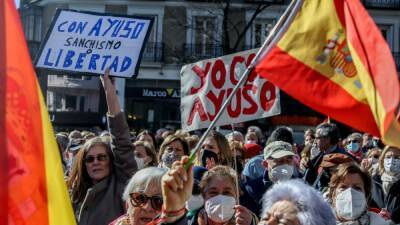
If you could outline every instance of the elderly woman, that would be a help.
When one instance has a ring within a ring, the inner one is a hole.
[[[214,130],[210,132],[210,133],[201,146],[201,150],[198,155],[197,160],[197,165],[200,165],[209,169],[213,168],[215,166],[219,165],[223,165],[233,167],[233,155],[228,142],[224,135]]]
[[[157,166],[157,159],[155,150],[152,144],[146,141],[137,141],[133,143],[134,149],[135,160],[136,160],[138,166],[138,170],[149,166]]]
[[[356,164],[350,163],[339,165],[337,169],[331,178],[329,186],[328,199],[335,211],[337,223],[339,225],[355,224],[362,225],[388,225],[393,224],[390,220],[386,220],[382,217],[372,212],[368,211],[368,201],[371,195],[371,179],[367,172],[362,171]]]
[[[160,168],[154,167],[148,167],[137,172],[130,180],[125,189],[122,197],[127,207],[127,213],[120,217],[109,225],[145,225],[160,215],[163,203],[161,191],[161,180],[166,170]]]
[[[395,147],[386,146],[380,157],[378,164],[378,169],[377,174],[373,175],[372,180],[372,206],[376,207],[381,209],[381,214],[391,218],[395,223],[400,223],[400,149]]]
[[[236,172],[231,168],[224,166],[217,166],[206,172],[203,176],[200,182],[200,187],[205,203],[204,208],[200,209],[190,222],[185,216],[185,202],[189,200],[192,194],[193,174],[191,167],[188,172],[184,169],[184,165],[189,160],[185,156],[181,161],[175,162],[170,172],[164,176],[162,185],[164,202],[163,209],[162,218],[164,222],[176,224],[197,224],[202,225],[231,224],[248,225],[257,223],[257,217],[246,208],[238,204],[236,200],[238,197],[236,182]]]
[[[170,135],[165,138],[165,139],[161,145],[160,150],[158,154],[158,159],[160,167],[167,168],[171,168],[173,162],[180,160],[182,156],[189,155],[189,149],[188,145],[186,141],[183,137],[176,135]]]
[[[329,205],[325,202],[320,194],[315,190],[300,180],[289,180],[275,184],[272,188],[267,191],[263,198],[263,208],[259,225],[334,225],[336,224],[334,216]]]
[[[125,208],[124,203],[121,198],[123,190],[127,182],[136,171],[137,167],[129,135],[129,128],[119,104],[115,88],[108,75],[109,73],[107,70],[102,81],[106,94],[108,106],[108,124],[110,132],[116,138],[113,138],[113,147],[100,138],[94,138],[87,141],[77,155],[70,175],[67,179],[67,183],[70,193],[74,209],[79,225],[104,225],[108,224],[114,219],[125,213]]]

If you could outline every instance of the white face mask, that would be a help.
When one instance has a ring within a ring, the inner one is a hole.
[[[377,158],[372,157],[370,158],[369,159],[370,163],[373,165],[379,162],[379,159]]]
[[[234,198],[230,196],[222,195],[218,195],[209,199],[205,202],[205,210],[207,214],[208,218],[215,222],[220,223],[226,222],[230,220],[233,216],[235,212],[234,205],[235,207],[236,202],[235,198]]]
[[[390,158],[385,158],[384,161],[384,168],[385,172],[392,174],[396,174],[400,173],[400,159]]]
[[[292,177],[294,169],[293,165],[284,164],[275,167],[270,171],[269,172],[269,177],[272,182],[275,183],[279,181],[289,180]]]
[[[188,201],[186,202],[185,206],[188,211],[194,211],[200,208],[204,205],[204,200],[202,196],[200,195],[192,195]]]
[[[138,170],[143,169],[145,167],[144,160],[145,159],[141,158],[135,156],[135,162],[136,160]]]
[[[366,198],[364,193],[356,190],[352,188],[347,188],[337,194],[335,202],[335,205],[337,216],[347,220],[354,220],[358,219],[367,208]]]

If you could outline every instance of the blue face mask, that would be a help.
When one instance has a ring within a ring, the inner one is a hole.
[[[353,142],[351,143],[350,143],[346,146],[348,150],[352,151],[354,153],[359,151],[359,144],[354,142]]]

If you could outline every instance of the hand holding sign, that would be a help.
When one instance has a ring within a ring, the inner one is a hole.
[[[108,114],[112,116],[114,116],[121,112],[121,108],[120,105],[116,91],[115,84],[114,85],[115,82],[113,78],[110,78],[110,70],[108,67],[104,73],[104,76],[100,76],[100,79],[104,89],[106,97],[108,109]]]

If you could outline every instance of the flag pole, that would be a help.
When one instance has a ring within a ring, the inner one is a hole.
[[[185,167],[187,169],[192,165],[197,153],[200,149],[203,142],[204,142],[208,135],[214,127],[216,123],[219,119],[230,102],[235,95],[237,91],[247,80],[248,76],[255,66],[257,61],[263,56],[270,51],[271,47],[270,44],[276,37],[278,33],[281,29],[289,17],[298,11],[298,6],[296,11],[292,11],[295,7],[299,5],[298,3],[302,3],[302,0],[292,0],[291,2],[284,12],[280,18],[277,23],[271,31],[266,40],[256,54],[250,65],[248,66],[238,82],[227,99],[221,107],[214,119],[209,126],[203,135],[190,155],[189,160]]]

